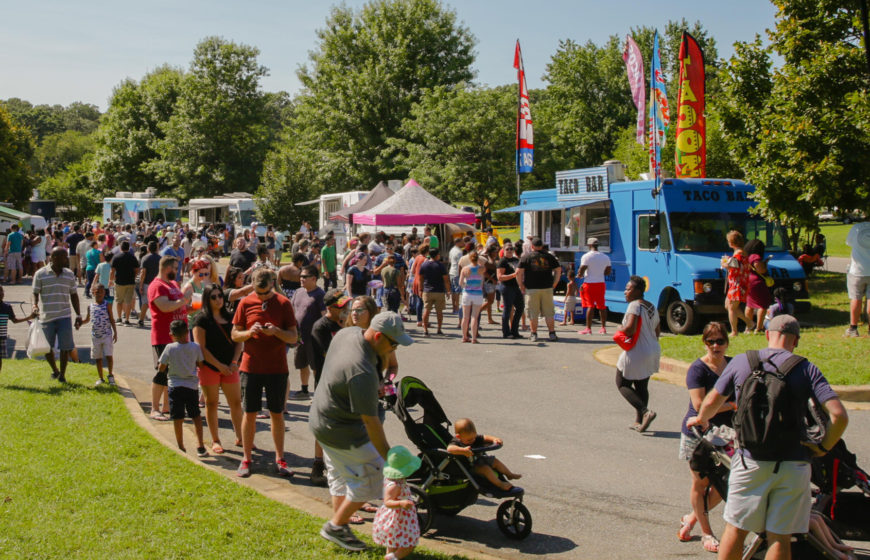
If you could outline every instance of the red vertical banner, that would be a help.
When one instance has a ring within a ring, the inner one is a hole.
[[[679,53],[680,71],[675,150],[675,174],[677,178],[706,178],[706,126],[704,113],[705,109],[705,78],[704,55],[696,40],[689,33],[683,32]]]

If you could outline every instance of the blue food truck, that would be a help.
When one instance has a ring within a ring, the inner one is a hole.
[[[598,237],[600,245],[599,250],[608,254],[612,262],[612,273],[606,280],[606,301],[609,309],[621,313],[627,308],[623,292],[630,275],[640,275],[647,281],[646,299],[656,304],[670,331],[681,334],[694,332],[702,323],[702,316],[723,316],[727,273],[721,266],[721,257],[732,254],[726,242],[726,233],[733,229],[742,232],[747,240],[759,239],[765,244],[769,274],[777,287],[784,286],[795,300],[806,300],[808,296],[805,274],[796,259],[788,252],[787,237],[782,227],[748,212],[756,203],[748,197],[755,187],[742,181],[727,179],[663,179],[657,192],[654,181],[625,181],[622,163],[611,161],[599,167],[556,172],[556,188],[523,192],[518,205],[498,212],[520,212],[522,237],[539,236],[562,263],[573,263],[578,271],[581,256],[588,250],[585,244],[587,237]],[[797,310],[808,310],[808,301],[796,301]]]

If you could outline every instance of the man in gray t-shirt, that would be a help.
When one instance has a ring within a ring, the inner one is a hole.
[[[399,344],[408,346],[414,341],[405,333],[401,318],[394,312],[382,312],[373,318],[368,330],[352,327],[338,331],[332,340],[310,410],[309,428],[323,449],[329,487],[335,515],[320,530],[321,536],[348,550],[356,551],[363,550],[366,545],[357,539],[347,525],[351,517],[366,501],[379,499],[382,494],[382,479],[381,468],[389,448],[378,414],[378,394],[381,383],[379,371],[385,365],[390,354]]]

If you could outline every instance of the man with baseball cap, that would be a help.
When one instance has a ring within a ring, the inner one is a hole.
[[[838,442],[849,422],[845,408],[818,368],[806,359],[793,360],[793,352],[800,338],[800,325],[793,316],[785,314],[771,319],[766,334],[769,345],[756,353],[761,366],[766,371],[784,376],[786,395],[795,401],[795,407],[803,407],[812,396],[821,404],[831,419],[824,436],[818,444],[802,441],[798,435],[786,442],[780,456],[773,460],[755,459],[748,449],[740,448],[732,460],[727,502],[724,512],[726,524],[719,550],[719,558],[740,558],[747,532],[765,533],[770,546],[766,558],[790,558],[790,538],[793,533],[806,533],[809,528],[811,498],[810,493],[811,457],[824,455]],[[735,393],[739,404],[741,389],[754,370],[746,353],[732,359],[704,400],[698,414],[687,421],[687,427],[698,425],[705,428],[730,395]]]
[[[580,268],[576,277],[584,279],[580,292],[582,306],[585,312],[586,328],[578,333],[582,335],[587,335],[592,333],[591,325],[593,308],[599,310],[599,316],[601,323],[599,334],[606,334],[607,308],[605,302],[605,277],[611,273],[611,260],[606,254],[599,252],[599,240],[595,237],[588,237],[587,244],[589,251],[581,257]]]
[[[381,383],[380,373],[384,368],[390,355],[399,345],[407,346],[414,342],[405,331],[401,318],[397,313],[387,311],[375,315],[366,331],[356,327],[343,328],[333,336],[310,411],[309,428],[323,449],[334,515],[321,529],[320,536],[348,550],[355,551],[365,550],[366,545],[355,536],[348,525],[351,516],[367,501],[380,499],[382,495],[382,469],[389,447],[378,413],[378,396]]]

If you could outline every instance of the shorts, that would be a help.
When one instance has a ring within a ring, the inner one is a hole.
[[[163,352],[167,344],[159,344],[155,345],[152,345],[152,354],[155,369],[159,369],[159,359]],[[152,380],[152,383],[164,386],[168,386],[168,378],[166,372],[161,372],[158,370]]]
[[[135,292],[133,284],[127,285],[121,285],[115,284],[115,301],[120,304],[133,304],[134,300]]]
[[[452,294],[459,294],[461,290],[461,287],[459,283],[459,275],[450,275],[449,278]]]
[[[679,452],[679,459],[689,461],[691,458],[695,448],[699,442],[699,438],[693,435],[687,435],[681,432]]]
[[[581,287],[580,291],[582,308],[587,308],[606,309],[605,298],[605,283],[601,282],[602,283],[584,283]]]
[[[16,271],[23,272],[22,256],[22,252],[14,252],[16,253],[9,252],[6,258],[6,271]]]
[[[422,298],[425,310],[430,310],[434,307],[436,311],[444,311],[446,304],[446,297],[444,292],[424,292]]]
[[[463,292],[461,296],[460,302],[460,306],[463,307],[472,306],[472,308],[476,307],[480,307],[484,304],[484,299],[482,295],[470,294]]]
[[[170,387],[168,391],[169,400],[170,418],[173,420],[183,420],[186,413],[189,418],[196,418],[200,416],[201,412],[199,408],[199,395],[197,390],[187,387]]]
[[[284,411],[288,378],[288,373],[277,373],[269,374],[240,372],[240,379],[244,410],[247,414],[262,411],[262,394],[265,389],[267,404],[267,408],[271,413],[280,414]]]
[[[147,308],[148,304],[149,304],[148,300],[148,296],[147,296],[150,283],[142,284],[142,288],[139,292],[139,303],[142,308]]]
[[[553,292],[552,288],[546,288],[542,289],[527,289],[525,296],[525,303],[528,316],[532,320],[536,320],[540,317],[551,318],[555,317],[555,308],[553,300]]]
[[[728,497],[723,516],[726,522],[740,529],[759,533],[763,531],[784,535],[808,532],[811,504],[810,480],[811,476],[811,464],[805,461],[783,461],[779,463],[778,472],[774,473],[777,461],[758,461],[735,454],[731,466],[728,490]]]
[[[80,264],[79,260],[79,256],[75,254],[71,254],[69,257],[69,268],[75,275],[79,270]]]
[[[339,449],[331,447],[319,442],[323,449],[330,495],[335,496],[346,496],[352,502],[363,502],[382,499],[383,495],[383,480],[382,469],[385,462],[371,442],[366,443],[361,446],[347,449]]]
[[[200,386],[218,386],[224,383],[240,383],[240,376],[238,371],[235,372],[229,375],[223,375],[219,372],[205,365],[204,365],[197,368],[197,375],[199,380]]]
[[[113,354],[113,339],[112,334],[97,338],[92,338],[92,342],[91,357],[95,359],[100,359],[106,357],[111,357]]]
[[[860,300],[865,297],[870,299],[870,276],[858,276],[847,272],[846,279],[848,296],[850,300]]]
[[[309,339],[310,340],[301,340],[301,344],[297,345],[294,351],[294,367],[300,370],[311,366],[314,364],[313,353],[313,341]]]
[[[73,334],[72,322],[70,317],[67,317],[43,323],[39,321],[50,348],[54,348],[56,342],[60,351],[70,351],[75,349]]]
[[[491,294],[495,293],[497,287],[493,284],[488,282],[484,282],[482,285],[482,289],[483,293],[485,296],[489,296]]]

